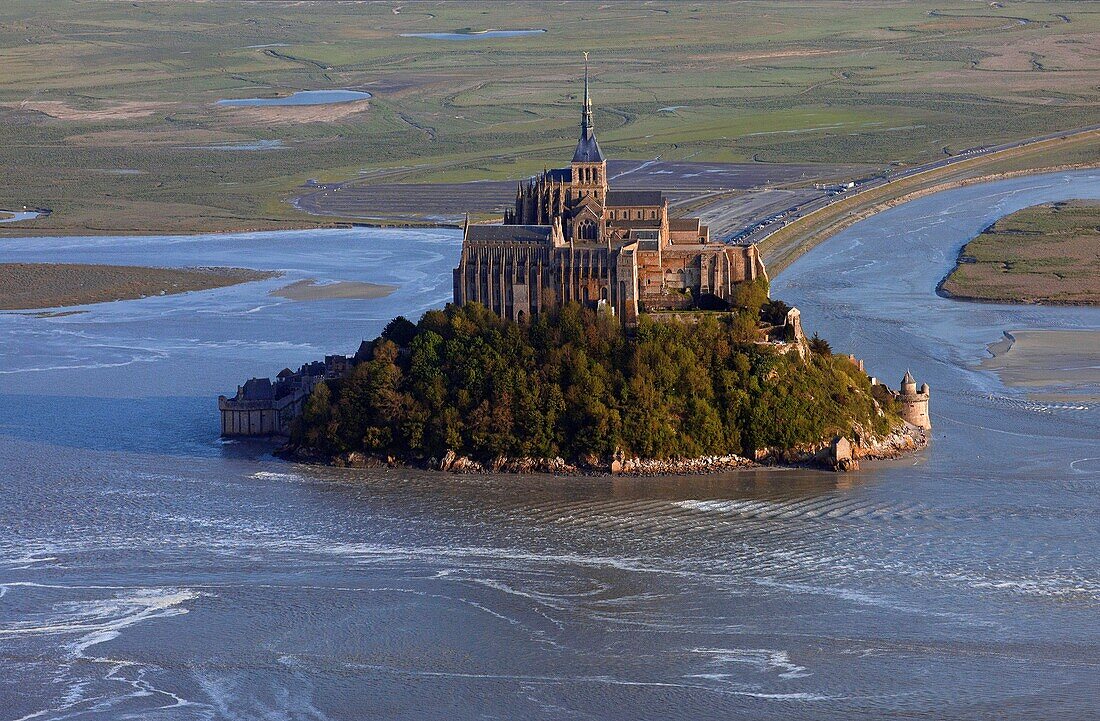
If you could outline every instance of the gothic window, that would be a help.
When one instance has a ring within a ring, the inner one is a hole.
[[[577,235],[579,240],[586,241],[595,241],[597,238],[597,224],[590,219],[584,219],[578,226]]]

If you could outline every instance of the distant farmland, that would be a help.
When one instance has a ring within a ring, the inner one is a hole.
[[[778,163],[800,164],[774,185],[808,188],[819,178],[928,161],[971,148],[1096,122],[1099,98],[1100,2],[990,5],[970,2],[638,3],[631,2],[515,3],[80,3],[69,0],[13,0],[0,6],[0,160],[0,209],[51,208],[49,217],[0,226],[0,233],[184,232],[301,226],[324,222],[289,201],[305,188],[348,182],[348,204],[313,205],[333,220],[406,213],[413,197],[420,215],[454,216],[468,197],[474,211],[490,211],[509,198],[515,180],[568,159],[576,132],[581,50],[592,52],[597,131],[606,154],[623,160],[677,163],[751,163],[782,176]],[[217,106],[220,99],[285,96],[297,90],[369,90],[371,99],[333,105],[236,107]],[[432,40],[401,35],[468,28],[545,28],[547,32],[523,37]],[[696,191],[684,173],[618,180]],[[491,180],[471,196],[428,185]],[[412,184],[412,196],[396,186]]]

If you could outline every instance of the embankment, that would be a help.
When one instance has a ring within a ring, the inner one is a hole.
[[[1061,163],[1051,163],[1048,159],[1100,145],[1100,129],[1090,129],[1027,143],[912,174],[891,182],[849,195],[790,223],[760,241],[760,250],[773,277],[803,254],[829,237],[874,214],[920,197],[963,186],[1027,175],[1100,166],[1100,161]],[[1009,167],[1016,163],[1022,163],[1028,167]]]

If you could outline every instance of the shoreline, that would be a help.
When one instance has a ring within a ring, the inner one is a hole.
[[[16,223],[14,228],[6,223],[0,224],[0,240],[6,237],[40,237],[116,235],[198,235],[340,228],[462,228],[460,223],[425,220],[372,218],[345,218],[312,214],[297,208],[295,190],[285,191],[280,201],[305,214],[309,218],[241,218],[242,225],[229,228],[158,229],[65,227],[37,228]],[[950,180],[877,202],[865,209],[837,219],[821,231],[810,231],[809,242],[799,243],[768,262],[776,274],[803,254],[829,237],[874,214],[925,195],[977,183],[988,182],[1029,175],[1088,169],[1100,169],[1100,161],[1030,167]],[[910,175],[852,195],[844,195],[792,223],[794,225],[851,201],[858,201],[860,193],[880,193],[895,183],[906,183],[922,175],[940,173],[947,178],[973,164],[993,164],[1025,150],[1035,152],[1036,146],[1059,142],[1076,143],[1099,131],[1096,125],[1082,129],[1068,130],[1059,136],[1023,140],[1023,145],[965,159],[956,164],[923,170],[920,164],[909,169]],[[792,226],[788,225],[759,240],[762,253],[771,253],[771,240]],[[57,216],[50,209],[43,217]],[[781,244],[777,248],[782,251],[786,247]],[[255,223],[268,223],[261,227]]]
[[[866,443],[853,442],[851,459],[841,463],[831,457],[832,441],[822,441],[805,447],[789,449],[760,449],[754,460],[733,454],[679,459],[644,459],[619,456],[590,463],[570,463],[561,458],[498,457],[491,462],[481,462],[449,452],[441,459],[405,459],[353,451],[334,456],[317,453],[305,448],[292,448],[285,443],[273,450],[273,455],[281,460],[312,466],[359,469],[380,468],[405,468],[453,475],[540,474],[564,477],[613,477],[658,478],[668,476],[703,476],[733,471],[788,470],[802,469],[839,472],[859,471],[859,461],[882,461],[897,460],[928,448],[932,433],[903,422],[887,436],[869,438]]]
[[[452,222],[372,219],[338,220],[311,222],[296,219],[278,220],[272,219],[269,226],[242,226],[229,229],[193,229],[77,228],[38,228],[12,223],[0,224],[0,242],[5,238],[42,237],[92,237],[106,235],[133,236],[171,235],[175,236],[226,235],[245,233],[366,228],[399,229],[461,229],[461,224]],[[804,253],[855,223],[903,203],[931,194],[973,184],[1009,179],[1023,176],[1079,170],[1100,169],[1100,163],[1076,163],[1014,170],[944,182],[935,186],[916,190],[899,197],[882,201],[860,213],[846,218],[810,243],[797,246],[793,251],[771,264],[778,268],[777,274]],[[307,214],[312,218],[321,218],[325,216]],[[820,210],[826,210],[836,203],[831,203]],[[760,243],[766,242],[769,238],[762,238]]]
[[[278,225],[268,226],[245,226],[229,229],[197,230],[159,229],[141,229],[129,228],[123,229],[101,228],[94,229],[83,227],[78,229],[29,227],[18,224],[32,222],[34,218],[14,223],[0,224],[0,244],[5,239],[41,237],[45,238],[123,236],[179,236],[232,235],[236,234],[365,228],[400,229],[461,229],[461,225],[456,223],[432,222],[368,220],[319,222],[315,223],[294,220],[274,221]]]

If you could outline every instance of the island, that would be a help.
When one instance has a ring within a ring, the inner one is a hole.
[[[999,302],[1058,304],[1095,304],[1100,302],[1100,200],[1076,200],[1035,206],[1018,211],[997,221],[961,249],[956,266],[940,284],[938,290],[943,295],[957,299]]]
[[[233,397],[219,397],[223,436],[289,435],[281,453],[293,459],[346,465],[409,464],[455,471],[527,471],[663,474],[717,470],[761,463],[814,464],[841,470],[856,468],[861,458],[892,456],[927,443],[929,391],[907,372],[897,393],[869,376],[855,357],[834,354],[827,340],[804,335],[799,310],[769,296],[768,274],[755,244],[714,241],[702,219],[674,215],[662,190],[612,189],[605,156],[596,137],[586,64],[579,139],[569,166],[545,171],[521,183],[500,224],[464,223],[461,253],[453,273],[453,302],[412,322],[399,317],[351,356],[333,356],[269,378],[250,378]]]
[[[926,444],[925,429],[903,419],[918,420],[908,404],[915,403],[927,424],[927,388],[911,387],[898,394],[865,375],[858,360],[834,353],[821,338],[782,339],[787,327],[770,323],[787,311],[782,301],[765,301],[759,309],[748,307],[725,313],[701,313],[682,320],[642,317],[631,331],[612,315],[571,303],[525,324],[503,319],[477,303],[426,312],[417,324],[400,317],[391,322],[379,338],[364,343],[339,376],[315,379],[289,427],[290,439],[281,452],[289,458],[351,466],[400,463],[456,471],[667,473],[708,471],[768,463],[823,465],[840,469],[855,468],[860,457],[888,457]]]
[[[0,310],[22,310],[72,306],[173,294],[218,288],[274,277],[279,273],[240,268],[218,267],[192,268],[169,268],[92,264],[46,263],[1,263],[0,268]]]

